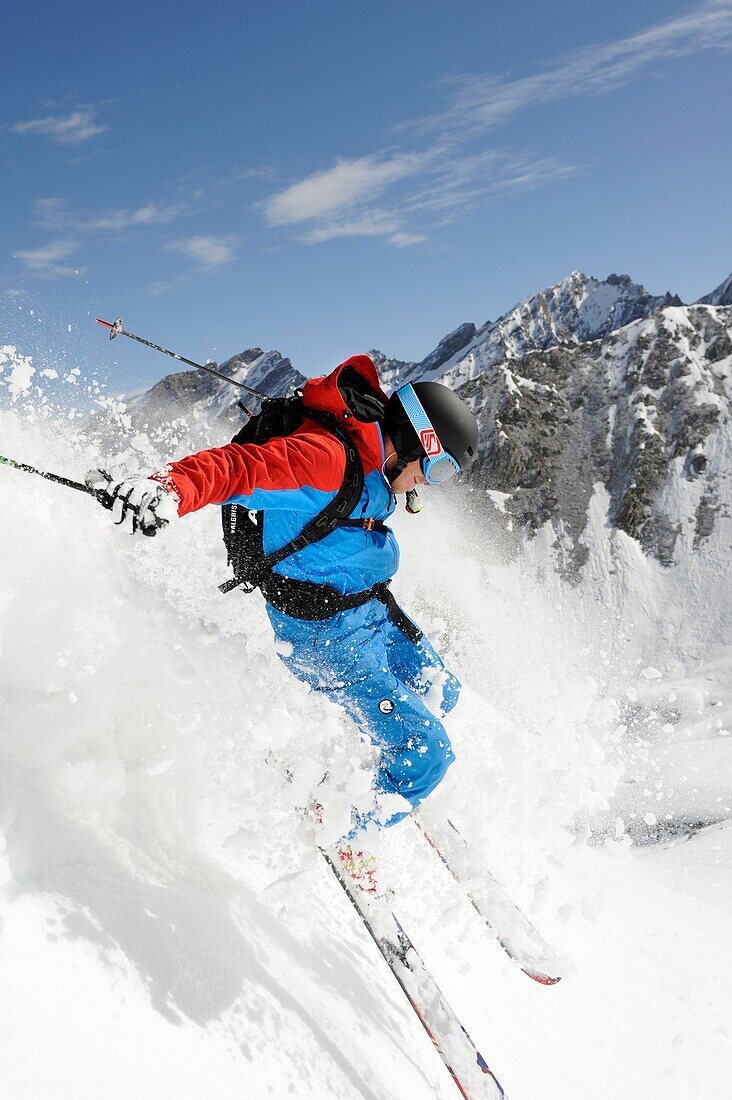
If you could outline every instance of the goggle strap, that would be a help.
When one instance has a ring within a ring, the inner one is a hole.
[[[411,384],[407,384],[397,389],[397,394],[410,422],[418,437],[421,445],[427,457],[434,460],[446,454],[435,429]]]

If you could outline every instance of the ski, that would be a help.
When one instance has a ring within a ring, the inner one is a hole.
[[[352,853],[350,849],[331,847],[319,851],[349,900],[439,1054],[461,1096],[466,1100],[499,1100],[505,1095],[502,1088],[441,991],[392,909],[389,897],[378,893],[373,868],[368,866],[369,857],[360,852]],[[363,864],[360,870],[354,866],[354,862]]]
[[[496,880],[484,866],[477,866],[465,840],[451,821],[447,818],[438,840],[436,830],[425,821],[422,813],[414,813],[412,818],[427,844],[433,849],[451,875],[465,890],[467,898],[488,928],[493,932],[502,948],[527,976],[544,985],[554,985],[571,968],[543,938]]]

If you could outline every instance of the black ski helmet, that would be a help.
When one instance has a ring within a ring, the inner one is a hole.
[[[412,389],[435,430],[442,446],[452,457],[462,469],[473,460],[476,454],[479,436],[477,421],[466,402],[447,386],[438,382],[426,381],[413,383]],[[393,481],[409,462],[422,458],[425,450],[396,389],[387,402],[384,420],[384,427],[394,446],[397,456],[397,464],[389,473],[389,480]]]

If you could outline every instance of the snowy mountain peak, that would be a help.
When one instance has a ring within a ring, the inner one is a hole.
[[[372,350],[368,353],[375,364],[381,380],[385,387],[389,389],[405,383],[439,377],[455,359],[461,353],[467,350],[477,334],[476,326],[471,322],[461,325],[442,339],[434,350],[423,360],[417,363],[399,360],[388,357],[378,350]]]
[[[394,387],[396,378],[401,378],[405,381],[409,380],[406,376],[414,367],[414,363],[389,357],[378,349],[372,348],[367,353],[376,367],[379,377],[387,390]]]
[[[223,422],[224,436],[243,419],[239,401],[251,412],[257,411],[261,402],[259,397],[199,369],[168,374],[149,390],[126,399],[126,410],[131,426],[140,431],[158,431],[166,425],[174,426],[169,438],[172,445],[191,448],[195,445],[211,445],[212,421]],[[305,379],[278,350],[267,351],[254,347],[235,355],[216,368],[222,375],[269,396],[281,396],[304,384]]]
[[[247,349],[232,357],[223,364],[221,368],[223,370],[227,367],[230,371],[241,366],[251,366],[256,360],[261,358],[264,353],[262,348],[258,347]]]
[[[282,356],[278,350],[264,352],[260,349],[251,349],[226,361],[220,368],[221,372],[235,380],[243,383],[272,397],[281,396],[304,383],[305,378],[293,369],[290,359]],[[231,388],[221,383],[224,388],[222,392],[222,400],[227,406],[226,397],[232,393]]]
[[[599,338],[616,329],[666,306],[683,304],[678,297],[669,293],[659,296],[650,295],[642,285],[634,283],[629,276],[613,274],[603,281],[575,270],[564,280],[522,301],[495,324],[504,331],[510,349],[512,334],[525,334],[536,347],[545,347],[566,342],[579,343]]]
[[[468,322],[451,331],[419,364],[390,359],[377,351],[370,352],[386,390],[407,382],[438,379],[458,390],[471,403],[481,423],[481,448],[466,478],[472,486],[512,497],[503,509],[514,532],[534,533],[547,523],[562,531],[565,574],[577,577],[588,557],[584,539],[596,485],[608,494],[606,517],[609,529],[623,531],[649,556],[668,566],[697,552],[717,530],[732,504],[723,490],[718,450],[726,450],[715,434],[730,415],[729,367],[732,335],[725,311],[706,306],[683,306],[675,295],[652,295],[625,274],[610,274],[604,281],[575,270],[561,281],[523,300],[502,316],[478,329]],[[201,372],[185,372],[168,376],[146,394],[128,402],[134,426],[143,431],[179,418],[174,427],[189,450],[196,444],[209,445],[242,420],[239,399],[253,412],[259,400]],[[222,364],[221,371],[232,379],[273,396],[285,394],[306,381],[279,352],[251,348]],[[724,284],[713,297],[723,298]]]
[[[716,289],[698,300],[698,304],[704,304],[716,306],[728,306],[732,305],[732,272]]]
[[[465,323],[442,339],[435,350],[423,360],[420,365],[421,371],[426,373],[437,371],[456,355],[468,346],[476,336],[477,332],[476,327],[473,323]]]
[[[433,352],[420,362],[406,364],[380,356],[377,366],[386,385],[393,386],[399,381],[441,380],[454,387],[505,360],[518,359],[530,352],[567,344],[574,345],[602,338],[617,329],[666,307],[682,305],[680,298],[673,294],[652,295],[627,275],[610,274],[604,281],[574,270],[563,280],[522,300],[495,321],[486,323],[478,331],[473,324],[464,324],[442,340]]]

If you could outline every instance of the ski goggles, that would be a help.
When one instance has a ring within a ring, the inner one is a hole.
[[[407,384],[397,389],[397,395],[420,441],[425,453],[419,460],[426,484],[442,484],[460,470],[460,465],[442,446],[438,436],[412,385]]]

